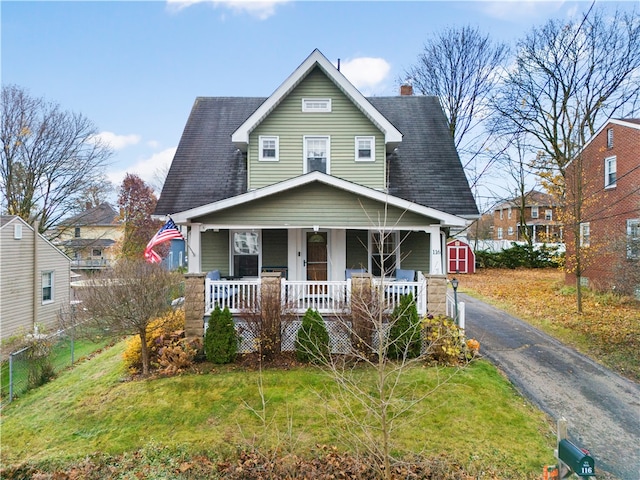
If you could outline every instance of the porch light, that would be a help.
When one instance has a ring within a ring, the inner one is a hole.
[[[319,225],[313,225],[313,231],[317,233],[319,230]]]
[[[451,280],[451,284],[453,288],[454,294],[455,315],[454,321],[457,326],[458,324],[458,305],[457,294],[457,290],[459,283],[459,282],[455,277]]]

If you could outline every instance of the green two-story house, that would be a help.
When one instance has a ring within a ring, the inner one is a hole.
[[[197,97],[176,152],[155,212],[158,217],[170,216],[186,232],[189,273],[216,271],[230,281],[256,279],[264,272],[279,272],[288,281],[311,282],[345,282],[351,268],[363,270],[375,277],[393,277],[397,269],[417,272],[414,279],[444,275],[446,237],[450,228],[461,228],[479,215],[437,98],[411,95],[365,98],[326,57],[316,50],[268,98],[224,97]]]

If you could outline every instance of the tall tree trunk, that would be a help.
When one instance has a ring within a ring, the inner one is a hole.
[[[146,328],[139,328],[139,335],[141,343],[142,372],[143,376],[147,376],[150,371],[150,361],[149,352],[146,340]]]

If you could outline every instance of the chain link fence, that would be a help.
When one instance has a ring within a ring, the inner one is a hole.
[[[0,408],[9,403],[29,390],[45,383],[63,370],[70,367],[79,360],[104,347],[109,343],[108,339],[90,340],[84,337],[76,338],[75,327],[48,335],[36,334],[26,337],[26,346],[10,353],[0,364]]]

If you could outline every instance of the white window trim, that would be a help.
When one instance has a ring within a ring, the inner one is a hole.
[[[332,103],[331,98],[302,98],[302,112],[309,113],[330,113],[332,110]],[[323,104],[324,102],[325,106],[314,107],[313,104]]]
[[[41,271],[41,299],[43,305],[50,304],[54,302],[55,294],[54,287],[55,283],[54,278],[54,271]],[[45,275],[50,275],[50,280],[51,298],[44,300],[44,289],[45,288],[44,279]]]
[[[629,219],[626,221],[627,229],[627,258],[631,259],[640,258],[640,253],[633,253],[631,242],[636,242],[640,244],[640,217],[635,219]],[[638,231],[637,236],[633,236],[632,233],[634,226]],[[638,246],[635,247],[638,248]]]
[[[613,148],[614,140],[614,132],[613,128],[609,128],[608,130],[607,128],[607,148],[609,149]]]
[[[22,229],[22,224],[14,224],[14,239],[18,240],[22,239],[23,232]]]
[[[374,237],[376,234],[384,236],[393,236],[394,240],[394,250],[391,254],[394,258],[394,264],[393,269],[401,268],[400,265],[400,240],[399,231],[387,231],[383,232],[376,230],[369,232],[368,259],[368,271],[373,273],[373,262],[374,248],[375,244]]]
[[[360,162],[375,162],[375,136],[355,136],[355,161]],[[369,158],[359,158],[359,140],[370,140],[370,150],[371,154]]]
[[[497,236],[499,240],[503,238],[503,229],[502,227],[498,227],[497,232]]]
[[[546,209],[545,212],[545,220],[549,221],[553,221],[553,210],[551,209]]]
[[[512,209],[510,208],[508,208],[507,215],[508,219],[511,219],[512,217]]]
[[[499,217],[502,221],[503,217],[503,211],[501,208],[499,211]]]
[[[512,236],[514,232],[514,230],[513,226],[509,226],[508,229],[507,235],[510,236]]]
[[[604,159],[604,185],[605,189],[608,188],[612,188],[616,187],[617,177],[617,156],[611,156]],[[616,173],[616,178],[613,182],[609,183],[609,178],[611,173]],[[611,170],[609,167],[612,162],[616,170]]]
[[[279,161],[279,137],[271,135],[267,135],[263,136],[259,136],[259,161],[270,162],[275,162]],[[263,154],[264,150],[263,143],[268,140],[272,140],[275,141],[275,157],[264,157]]]
[[[309,173],[307,159],[308,161],[307,154],[308,149],[307,144],[308,140],[315,139],[322,139],[326,140],[326,174],[330,174],[330,163],[331,141],[330,136],[326,135],[304,135],[303,138],[303,174]]]
[[[590,239],[591,235],[590,228],[590,222],[584,222],[580,224],[580,246],[583,247],[589,247],[590,245]],[[585,241],[585,229],[589,231],[588,233],[588,237]]]
[[[535,218],[535,219],[539,218],[539,207],[537,206],[532,206],[531,209],[531,218]]]
[[[257,235],[258,263],[257,267],[258,275],[259,277],[260,273],[262,264],[262,237],[261,230],[252,231],[252,229],[235,229],[229,231],[230,254],[229,263],[229,270],[232,275],[236,275],[240,272],[235,272],[234,263],[234,259],[236,255],[257,255],[255,254],[248,254],[236,253],[235,248],[234,241],[234,237],[236,233],[253,233]]]

